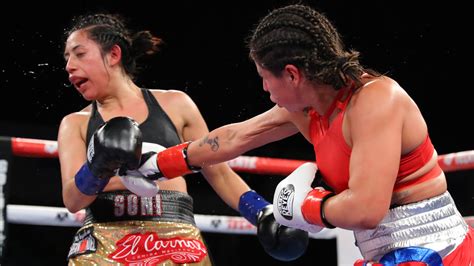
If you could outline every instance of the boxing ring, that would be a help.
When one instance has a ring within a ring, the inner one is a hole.
[[[11,162],[16,157],[45,158],[57,158],[57,141],[10,137],[0,137],[0,257],[1,257],[7,235],[5,230],[7,223],[19,224],[76,227],[81,226],[85,215],[84,210],[74,213],[69,212],[66,208],[43,206],[15,205],[6,203],[4,186],[9,178],[14,178],[9,173]],[[227,162],[237,172],[266,175],[287,175],[306,161],[260,157],[242,156]],[[241,217],[237,216],[209,215],[195,214],[195,222],[202,232],[233,234],[256,234],[256,227],[251,224]],[[353,265],[355,260],[361,258],[359,251],[355,246],[352,231],[337,228],[335,229],[327,229],[315,234],[309,234],[312,239],[336,239],[338,265]],[[474,150],[441,155],[439,157],[439,163],[444,172],[449,172],[474,169]],[[474,216],[464,217],[468,223],[474,227]]]

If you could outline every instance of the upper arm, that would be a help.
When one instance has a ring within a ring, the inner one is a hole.
[[[184,141],[193,141],[200,138],[209,133],[208,127],[199,109],[193,100],[185,93],[182,92],[178,95],[177,95],[179,102],[177,105],[182,113],[183,120],[182,137]]]
[[[75,174],[85,161],[86,155],[85,141],[81,134],[80,125],[78,117],[74,114],[73,115],[69,115],[63,118],[60,125],[58,135],[58,151],[61,170],[61,174],[63,183],[69,179],[73,178]]]
[[[287,110],[274,105],[273,108],[261,114],[242,122],[232,124],[222,127],[225,131],[222,140],[235,146],[239,147],[240,152],[244,152],[264,145],[273,142],[277,141],[295,134],[299,132],[297,127],[293,123]],[[209,135],[212,136],[214,131]]]
[[[84,124],[87,118],[84,115],[77,113],[64,117],[60,125],[58,133],[58,153],[61,171],[62,187],[62,194],[64,204],[69,211],[75,212],[89,205],[95,198],[95,196],[88,196],[81,193],[76,187],[74,179],[77,172],[86,161],[86,151],[85,138],[81,128]]]
[[[349,188],[361,203],[373,207],[372,211],[383,216],[389,206],[394,185],[400,164],[403,117],[403,110],[401,103],[399,90],[393,82],[382,80],[374,83],[360,92],[352,109],[348,116],[352,148],[350,163],[350,173]]]

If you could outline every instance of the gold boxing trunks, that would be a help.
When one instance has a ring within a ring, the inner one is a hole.
[[[68,255],[69,265],[189,265],[212,265],[205,245],[199,229],[195,225],[193,213],[193,199],[188,195],[182,192],[161,190],[155,197],[140,197],[128,191],[119,191],[100,193],[94,203],[89,206],[84,226],[78,230],[75,236]]]

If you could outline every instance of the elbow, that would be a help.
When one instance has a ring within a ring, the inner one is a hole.
[[[63,192],[63,203],[65,207],[69,212],[74,213],[79,211],[86,207],[85,204],[86,203],[82,200],[80,200],[80,197],[75,197],[72,195],[68,193]]]
[[[383,218],[382,216],[381,218],[375,215],[371,214],[364,217],[361,217],[360,221],[359,219],[359,229],[363,229],[368,230],[374,229],[379,225]]]
[[[80,208],[80,207],[73,204],[69,204],[65,201],[64,200],[64,204],[67,210],[72,213],[75,213],[81,210],[83,208]]]
[[[84,194],[80,192],[75,183],[73,178],[68,180],[69,181],[63,182],[62,193],[62,197],[63,203],[65,207],[69,212],[74,213],[80,211],[88,206],[96,199],[96,195],[90,196]]]
[[[380,206],[372,206],[375,204],[364,204],[360,206],[363,206],[362,210],[360,210],[357,224],[359,229],[375,229],[382,221],[386,215],[387,213],[387,209]]]
[[[245,145],[245,141],[246,139],[237,131],[233,129],[229,128],[228,128],[223,136],[221,144],[222,144],[223,151],[226,155],[226,157],[232,159],[243,153],[243,152]]]
[[[356,204],[351,204],[350,208],[352,211],[352,224],[351,228],[358,229],[367,230],[374,229],[380,224],[388,212],[388,207],[387,207],[379,201],[371,199],[369,200],[363,200],[359,199],[351,202]]]

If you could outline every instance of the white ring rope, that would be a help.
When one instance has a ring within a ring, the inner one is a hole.
[[[73,213],[69,212],[66,208],[58,207],[19,205],[9,204],[7,207],[7,222],[16,224],[37,225],[72,227],[82,227],[85,216],[85,211],[83,210]],[[198,214],[194,214],[196,225],[203,232],[241,234],[256,235],[256,227],[250,223],[245,218],[238,216],[206,215]],[[316,234],[311,234],[311,238],[324,239],[331,239],[337,237],[337,230],[327,230],[326,229]]]

